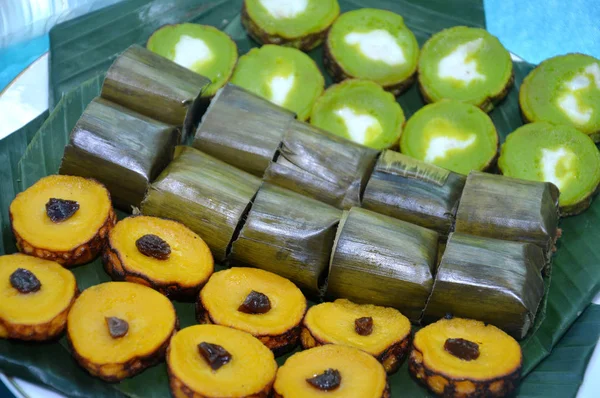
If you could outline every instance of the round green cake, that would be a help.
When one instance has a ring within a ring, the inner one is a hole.
[[[473,170],[483,171],[492,166],[497,155],[498,147],[498,136],[494,125],[489,116],[478,107],[455,100],[444,100],[434,104],[430,104],[417,111],[408,121],[400,140],[400,152],[415,158],[447,169],[462,174],[467,174]]]
[[[328,88],[315,104],[311,114],[311,124],[357,143],[376,149],[383,149],[396,147],[405,121],[404,113],[393,95],[374,82],[366,80],[349,79]]]
[[[411,85],[416,72],[419,53],[419,47],[415,36],[406,26],[401,16],[389,11],[377,9],[364,8],[344,13],[335,22],[328,33],[324,51],[324,65],[336,82],[349,78],[357,78],[371,80],[379,84],[395,95],[399,94]]]
[[[294,47],[306,51],[313,49],[322,43],[330,26],[339,15],[340,8],[337,0],[244,0],[242,11],[242,23],[250,36],[260,43],[265,44],[274,44]]]
[[[535,122],[519,128],[509,135],[502,147],[498,164],[499,168],[504,175],[528,180],[552,182],[560,189],[559,203],[562,215],[575,215],[587,209],[600,183],[600,153],[589,136],[570,126],[562,125],[554,125],[544,122]]]
[[[203,97],[212,97],[219,89],[225,85],[230,78],[238,58],[237,46],[233,40],[225,33],[211,26],[188,23],[173,25],[166,25],[154,32],[147,42],[148,49],[174,62],[210,79],[213,83],[202,93]]]
[[[497,38],[483,29],[464,27],[459,26],[444,30],[433,35],[425,44],[422,49],[418,65],[418,77],[420,89],[427,102],[435,102],[445,99],[459,100],[479,107],[488,112],[492,110],[495,104],[506,96],[513,81],[513,67],[510,55]]]
[[[581,54],[568,54],[551,58],[543,62],[537,67],[524,79],[519,96],[519,102],[524,119],[528,122],[546,121],[555,124],[570,125],[591,136],[595,142],[600,142],[600,60],[590,56]]]
[[[272,102],[296,113],[299,120],[305,120],[309,117],[312,107],[316,100],[323,92],[325,83],[324,78],[316,64],[309,56],[297,49],[273,45],[266,45],[260,48],[253,49],[241,57],[231,79],[231,83],[235,84]]]

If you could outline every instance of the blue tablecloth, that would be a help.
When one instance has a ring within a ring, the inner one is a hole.
[[[489,31],[500,39],[507,49],[532,63],[537,63],[552,56],[569,52],[581,52],[600,58],[600,0],[484,0],[487,27]],[[48,35],[4,49],[0,50],[0,91],[29,64],[49,49]]]
[[[484,0],[487,29],[499,38],[506,48],[517,55],[530,62],[536,64],[550,57],[570,52],[582,52],[600,59],[600,0]]]

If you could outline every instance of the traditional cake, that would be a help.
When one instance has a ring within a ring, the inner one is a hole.
[[[305,120],[309,118],[312,107],[317,98],[323,93],[325,81],[315,62],[306,54],[296,49],[273,45],[266,45],[260,48],[254,48],[241,57],[231,79],[231,83],[239,86],[270,101],[275,104],[293,112],[297,115],[298,120]]]
[[[513,66],[510,54],[503,46],[499,40],[484,29],[458,26],[443,30],[433,35],[423,46],[418,65],[418,79],[421,92],[427,102],[436,102],[442,99],[452,99],[462,101],[479,107],[488,112],[492,110],[495,104],[506,96],[513,81]]]
[[[504,397],[512,393],[518,384],[522,362],[521,348],[515,340],[495,326],[471,319],[452,318],[443,319],[420,330],[415,335],[409,365],[410,373],[439,396],[468,398],[477,397]]]
[[[110,233],[107,246],[103,256],[105,270],[116,280],[124,280],[149,286],[172,298],[187,300],[195,300],[200,289],[212,274],[214,267],[213,257],[207,245],[199,236],[179,222],[148,216],[132,216],[119,221]]]
[[[91,374],[106,381],[115,382],[135,375],[163,360],[171,337],[175,332],[178,322],[173,304],[163,295],[148,287],[138,284],[126,282],[108,282],[93,286],[83,291],[74,303],[68,316],[67,336],[76,361]]]
[[[243,4],[241,21],[250,36],[260,43],[267,44],[275,44],[293,47],[306,51],[313,49],[322,43],[329,28],[341,11],[337,0],[293,0],[289,1],[273,0],[245,0]]]
[[[383,90],[378,84],[367,80],[350,79],[329,87],[321,97],[316,101],[311,114],[311,124],[357,143],[376,149],[382,149],[397,147],[405,120],[404,113],[392,94]]]
[[[236,43],[224,32],[212,26],[189,23],[166,25],[160,28],[151,35],[146,45],[149,50],[210,79],[212,83],[202,91],[202,97],[212,97],[217,90],[224,86],[230,78],[238,58],[238,51]]]
[[[277,355],[284,353],[294,348],[300,339],[301,323],[307,308],[306,299],[298,288],[290,281],[273,273],[259,269],[234,267],[227,270],[214,273],[201,291],[197,303],[196,314],[198,322],[222,325],[248,332],[259,339]]]
[[[336,82],[349,78],[372,80],[397,96],[412,84],[416,72],[419,53],[419,46],[413,33],[405,24],[401,16],[390,11],[379,9],[363,8],[344,13],[336,20],[329,31],[325,45],[323,63]]]
[[[328,344],[297,353],[288,358],[283,366],[279,368],[274,385],[274,398],[315,398],[325,396],[339,398],[390,398],[390,390],[386,378],[386,373],[382,365],[372,356],[356,348],[340,345]]]
[[[544,122],[535,122],[519,128],[509,135],[502,147],[498,165],[501,172],[506,176],[519,178],[527,180],[552,182],[560,191],[559,202],[561,215],[574,215],[586,210],[589,206],[600,183],[600,153],[590,137],[574,128],[566,125],[554,125]]]
[[[20,254],[0,256],[0,338],[41,341],[53,339],[60,335],[65,329],[67,321],[67,315],[75,299],[78,290],[74,275],[59,264],[54,262]]]
[[[398,311],[392,308],[366,304],[360,305],[345,299],[339,299],[333,302],[327,302],[313,306],[307,311],[303,324],[301,339],[303,347],[307,349],[326,344],[337,344],[351,346],[362,350],[372,355],[381,362],[388,373],[396,372],[408,353],[411,328],[410,321]]]
[[[175,398],[217,398],[226,397],[269,398],[277,367],[273,353],[256,338],[245,332],[218,325],[194,325],[181,330],[172,339],[167,352],[167,361],[171,392]]]
[[[409,156],[444,168],[458,173],[466,175],[473,170],[484,171],[494,165],[497,157],[499,141],[497,131],[490,117],[480,109],[472,105],[453,100],[445,100],[425,106],[415,113],[407,122],[400,140],[400,151]]]
[[[589,135],[596,142],[600,142],[600,60],[591,56],[582,54],[568,54],[551,58],[538,65],[524,80],[519,93],[519,101],[523,117],[526,122],[533,122],[544,121],[556,124],[570,125]]]
[[[90,261],[100,254],[110,230],[116,222],[116,215],[113,209],[109,192],[103,185],[94,180],[74,176],[52,175],[43,178],[24,191],[18,194],[11,204],[9,211],[12,229],[17,242],[17,246],[21,252],[41,258],[58,262],[66,267],[82,264]]]

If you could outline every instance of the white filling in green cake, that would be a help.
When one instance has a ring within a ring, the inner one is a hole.
[[[475,143],[477,136],[474,134],[470,134],[467,138],[463,139],[446,136],[441,136],[430,139],[424,161],[432,163],[439,159],[446,159],[450,152],[454,150],[465,150]]]
[[[379,121],[374,117],[370,115],[357,113],[354,109],[347,107],[343,107],[336,110],[335,113],[343,122],[352,141],[365,145],[371,135],[376,135],[382,132],[382,127]]]
[[[287,76],[275,76],[270,80],[269,85],[271,93],[270,101],[282,107],[286,102],[291,91],[294,86],[295,80],[295,74],[291,74]]]
[[[542,148],[542,157],[540,162],[542,166],[542,173],[543,181],[551,182],[559,188],[559,190],[563,190],[568,185],[570,181],[576,178],[576,165],[577,157],[575,153],[565,147],[561,147],[555,150]]]
[[[175,52],[174,62],[186,68],[190,69],[195,65],[202,64],[212,59],[214,55],[209,47],[202,39],[196,38],[186,35],[182,35],[176,45],[174,50]]]
[[[482,37],[457,46],[450,54],[441,59],[438,65],[438,76],[442,79],[451,79],[460,81],[468,84],[475,80],[485,80],[486,76],[482,74],[478,71],[478,65],[475,59],[471,59],[473,54],[479,50],[485,42]]]
[[[588,88],[591,84],[595,85],[597,89],[600,89],[600,66],[596,63],[588,65],[583,72],[576,74],[572,79],[564,83],[565,93],[557,97],[557,103],[561,110],[576,124],[583,125],[590,121],[594,110],[591,107],[583,105],[579,99],[577,93],[581,90]]]
[[[260,0],[260,3],[271,16],[276,19],[289,19],[293,18],[306,11],[308,4],[308,0]]]
[[[391,66],[401,65],[407,62],[403,51],[396,40],[387,30],[377,29],[365,33],[353,32],[347,34],[344,38],[345,42],[350,45],[357,46],[362,55],[373,61],[381,61]]]

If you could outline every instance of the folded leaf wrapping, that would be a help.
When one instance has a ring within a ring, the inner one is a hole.
[[[150,187],[141,207],[142,214],[172,219],[181,222],[201,237],[211,249],[216,262],[223,261],[238,226],[262,182],[257,178],[190,147],[180,146],[176,148],[175,158]]]
[[[367,209],[428,228],[435,230],[443,236],[447,236],[452,227],[466,178],[461,175],[433,165],[412,158],[394,151],[387,150],[382,153],[377,162],[373,173],[366,186],[362,202],[362,206]]]
[[[65,149],[60,169],[61,174],[82,176],[94,178],[107,186],[115,205],[124,210],[131,211],[131,206],[139,206],[149,185],[167,165],[172,158],[174,149],[180,138],[180,133],[176,128],[137,113],[97,96],[87,107],[75,126]]]
[[[433,322],[449,313],[458,317],[477,319],[494,325],[519,339],[523,338],[533,324],[538,307],[544,293],[544,282],[540,271],[546,263],[542,249],[533,244],[515,242],[479,237],[453,232],[450,236],[437,272],[433,290],[426,307],[423,318],[425,322]]]
[[[346,298],[359,303],[368,303],[396,308],[413,321],[418,321],[433,286],[433,273],[437,252],[438,234],[434,231],[383,215],[359,208],[352,208],[349,212],[345,212],[339,227],[331,263],[326,295]]]
[[[284,276],[315,297],[319,294],[328,272],[329,262],[338,224],[342,215],[342,211],[315,200],[270,184],[264,184],[260,189],[237,239],[233,243],[229,262],[233,265],[240,265],[260,268]]]
[[[209,79],[156,54],[138,45],[133,45],[124,52],[118,56],[108,71],[102,89],[101,97],[157,120],[177,126],[183,126],[182,133],[182,141],[186,141],[191,134],[200,117],[202,104],[201,95],[210,83]]]
[[[360,206],[362,193],[375,164],[378,151],[336,136],[309,124],[297,121],[292,121],[279,149],[278,155],[265,171],[264,180],[314,198],[331,205],[343,209],[348,209],[354,206]]]
[[[480,236],[513,241],[534,243],[543,249],[549,261],[558,235],[558,222],[559,218],[558,203],[559,191],[557,187],[551,183],[536,182],[479,172],[471,172],[467,179],[456,217],[455,231]]]
[[[275,155],[289,124],[296,117],[293,113],[282,108],[235,85],[228,84],[216,94],[198,126],[193,143],[194,147],[225,162],[257,176],[261,177]]]

